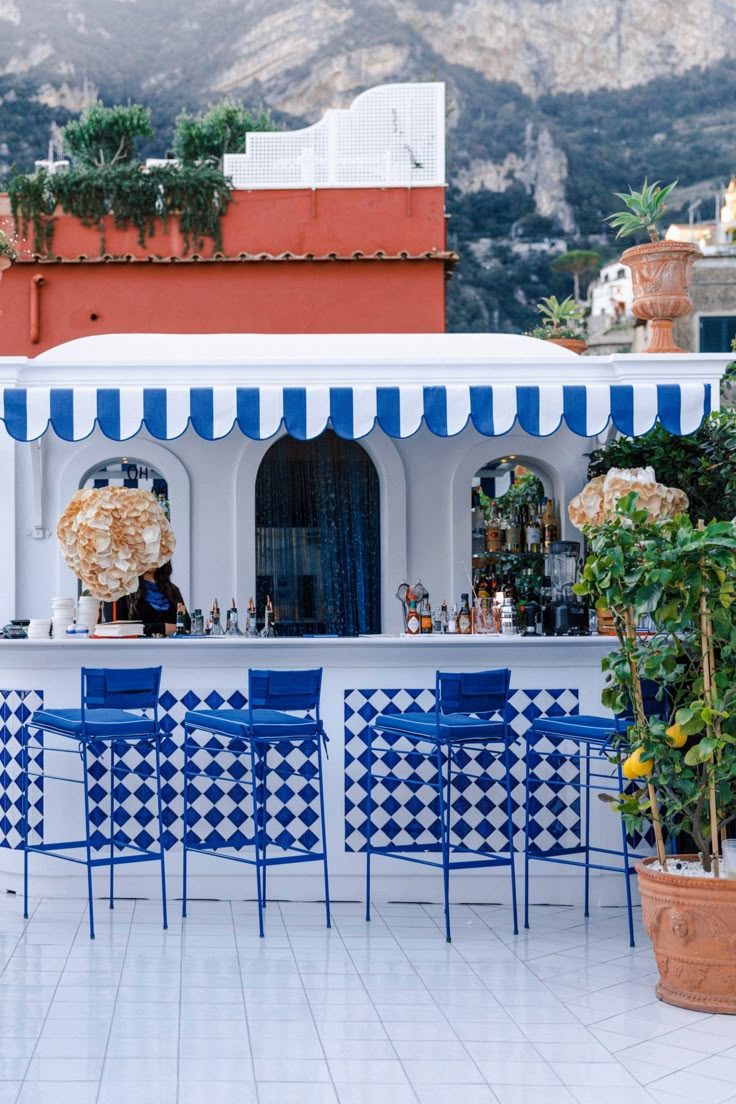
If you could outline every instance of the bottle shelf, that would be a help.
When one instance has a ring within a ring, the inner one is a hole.
[[[485,561],[500,558],[510,557],[523,558],[544,558],[545,552],[531,552],[527,551],[521,552],[514,552],[506,550],[496,551],[472,554],[472,561]]]

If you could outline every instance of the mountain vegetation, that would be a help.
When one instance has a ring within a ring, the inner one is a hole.
[[[561,300],[573,292],[576,276],[584,293],[588,270],[565,269],[562,255],[597,252],[604,262],[620,252],[605,218],[619,204],[612,195],[644,180],[680,181],[668,217],[687,221],[689,209],[711,218],[718,192],[736,169],[732,106],[736,97],[736,39],[726,6],[713,0],[682,0],[675,19],[671,5],[655,0],[628,0],[604,11],[591,0],[391,0],[204,0],[184,11],[175,0],[58,0],[45,4],[0,0],[0,179],[31,170],[54,137],[56,157],[63,151],[59,132],[97,98],[105,105],[139,103],[149,112],[153,138],[139,130],[134,142],[141,157],[184,151],[186,140],[209,141],[208,156],[218,159],[229,120],[218,105],[226,98],[258,126],[283,125],[293,128],[316,121],[328,106],[347,106],[362,89],[390,80],[445,80],[448,91],[448,243],[462,258],[448,289],[449,329],[523,331],[535,323],[537,301],[552,294]],[[637,18],[646,17],[658,49],[642,50]],[[212,106],[209,133],[192,131],[191,120]]]

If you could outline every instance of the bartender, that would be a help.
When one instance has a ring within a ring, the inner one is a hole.
[[[133,593],[119,599],[114,603],[106,603],[104,609],[105,620],[130,620],[143,622],[145,635],[173,635],[176,631],[177,609],[180,603],[184,608],[185,631],[190,632],[191,622],[179,588],[171,581],[172,569],[171,561],[167,561],[163,565],[140,576],[138,589]]]

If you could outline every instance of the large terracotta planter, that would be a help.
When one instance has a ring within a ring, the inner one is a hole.
[[[651,337],[645,353],[667,353],[684,352],[674,342],[672,334],[674,320],[692,309],[689,292],[692,264],[701,255],[699,247],[691,243],[663,240],[629,248],[621,255],[621,262],[631,269],[634,298],[632,308],[635,317],[651,322]]]
[[[644,926],[653,944],[660,977],[656,990],[657,997],[666,1003],[702,1012],[736,1014],[736,879],[693,878],[651,870],[649,866],[657,860],[650,858],[636,864],[642,903]]]

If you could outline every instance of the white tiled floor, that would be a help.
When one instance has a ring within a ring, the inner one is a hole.
[[[513,938],[506,908],[457,906],[453,913],[454,944],[445,944],[439,907],[379,904],[367,926],[359,904],[335,905],[331,932],[325,930],[319,904],[269,904],[266,940],[258,940],[254,905],[246,902],[193,902],[185,925],[175,918],[168,932],[161,932],[157,902],[119,902],[114,912],[97,906],[97,940],[89,941],[83,902],[47,900],[35,902],[31,920],[24,924],[18,898],[0,899],[0,1104],[384,1104],[667,1104],[736,1102],[736,1018],[707,1016],[664,1006],[652,997],[656,973],[646,937],[639,930],[637,950],[629,949],[624,910],[601,909],[585,923],[578,909],[551,907],[533,909],[532,931]]]

